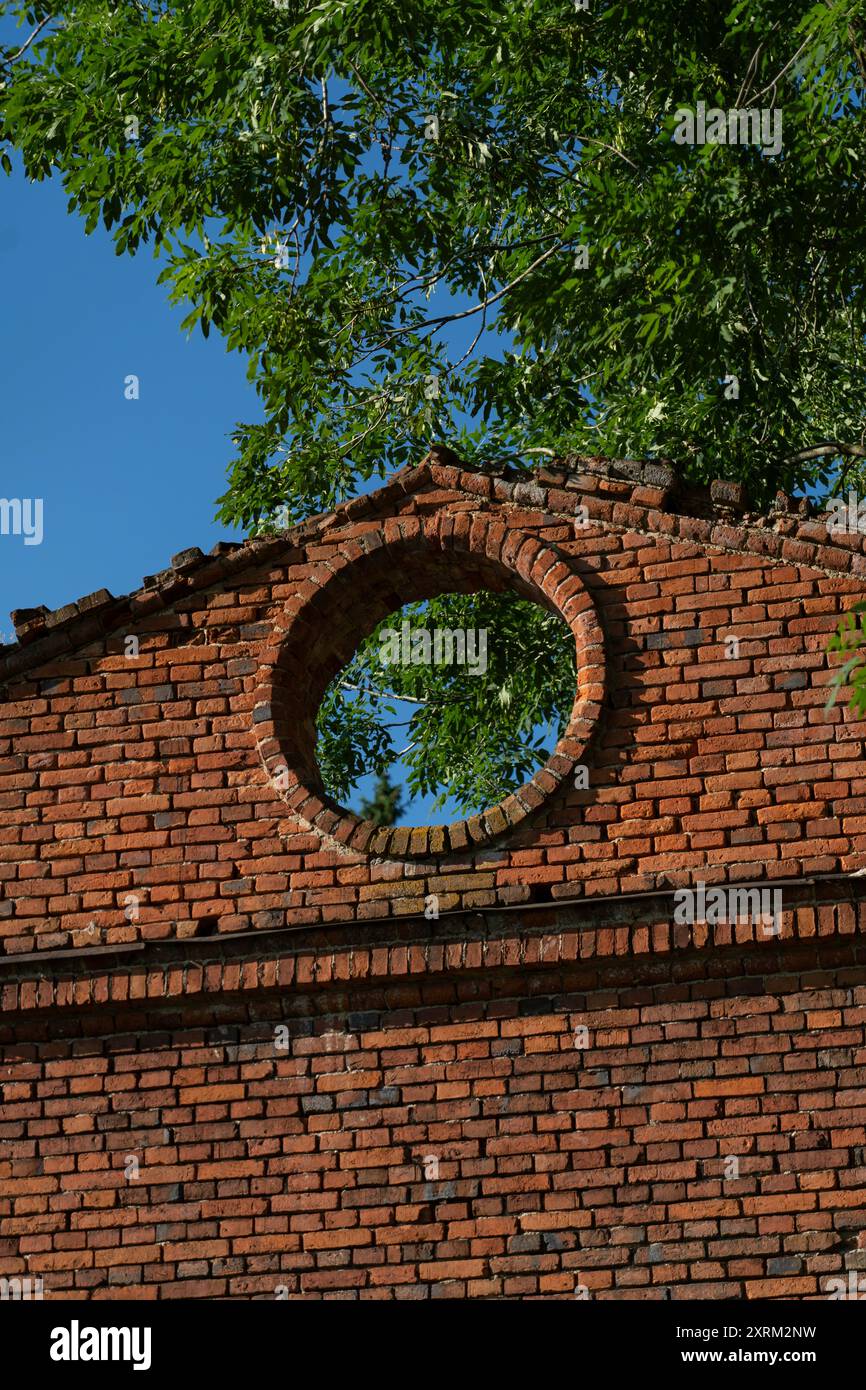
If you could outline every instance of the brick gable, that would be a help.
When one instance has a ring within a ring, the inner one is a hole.
[[[866,867],[863,725],[827,699],[827,638],[863,590],[862,537],[837,537],[782,497],[770,516],[749,515],[739,488],[685,489],[666,466],[578,460],[528,478],[466,471],[442,450],[375,493],[275,537],[181,556],[127,599],[102,593],[60,610],[16,612],[17,646],[1,648],[0,971],[5,1206],[0,1208],[0,1274],[40,1273],[59,1296],[272,1295],[281,1283],[292,1296],[570,1296],[578,1283],[595,1296],[810,1296],[857,1255],[848,1232],[863,1198],[865,993],[859,870]],[[570,725],[547,765],[498,807],[449,826],[375,831],[326,797],[313,759],[315,707],[328,681],[378,619],[418,596],[507,586],[559,613],[575,635],[578,681]],[[674,890],[697,883],[780,888],[781,932],[767,935],[757,923],[676,923]],[[438,898],[439,920],[422,915],[428,894]],[[127,1155],[138,1157],[140,1179],[124,1175]]]

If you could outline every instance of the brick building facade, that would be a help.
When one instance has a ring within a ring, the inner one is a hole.
[[[866,1032],[864,727],[840,704],[828,708],[827,638],[863,590],[866,556],[860,535],[837,535],[781,494],[768,516],[750,514],[739,487],[685,488],[668,466],[574,460],[531,476],[467,471],[440,449],[378,490],[278,536],[181,554],[124,600],[103,591],[62,609],[16,611],[17,644],[0,649],[0,1277],[43,1279],[46,1298],[368,1297],[816,1298],[866,1264]],[[482,815],[442,827],[378,830],[329,802],[314,757],[316,708],[328,683],[379,619],[415,598],[481,588],[512,589],[560,614],[575,636],[577,683],[570,723],[554,754],[528,785]],[[701,884],[779,892],[778,920],[681,921],[678,890]]]

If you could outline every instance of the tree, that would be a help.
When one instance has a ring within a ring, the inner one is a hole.
[[[434,807],[441,807],[449,796],[466,813],[496,803],[533,773],[564,728],[575,697],[575,653],[572,635],[561,618],[511,593],[499,594],[483,591],[476,594],[447,594],[433,600],[409,605],[382,621],[324,696],[319,716],[318,761],[325,785],[337,800],[346,801],[354,784],[366,770],[382,775],[395,759],[406,768],[406,786],[412,795],[435,796]],[[434,661],[436,651],[412,651],[412,640],[433,642],[439,633],[441,662]],[[382,660],[397,639],[401,649],[396,660]]]
[[[386,773],[378,777],[371,799],[361,801],[360,813],[364,818],[372,821],[376,826],[381,827],[394,825],[399,819],[403,809],[402,797],[400,788],[392,784]]]
[[[818,492],[866,478],[863,191],[866,0],[825,0],[805,7],[781,0],[638,4],[615,0],[325,0],[188,0],[182,5],[81,0],[74,6],[0,4],[27,22],[19,44],[0,50],[0,162],[16,149],[32,179],[58,172],[89,231],[102,219],[121,254],[153,245],[173,301],[190,304],[186,327],[215,328],[247,359],[265,418],[238,426],[220,517],[259,530],[284,506],[293,519],[351,494],[361,482],[417,460],[440,438],[471,462],[508,457],[520,467],[570,451],[677,459],[692,479],[742,478],[759,504],[777,488]],[[458,720],[454,738],[474,766],[470,719]]]

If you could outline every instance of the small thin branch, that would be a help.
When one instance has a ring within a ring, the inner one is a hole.
[[[368,686],[356,686],[344,681],[339,681],[340,688],[369,696],[370,698],[382,700],[389,699],[399,702],[432,708],[434,711],[447,704],[456,704],[467,703],[474,697],[461,694],[453,695],[437,695],[431,699],[417,698],[402,694],[378,691]]]
[[[848,35],[860,73],[862,78],[866,79],[866,55],[860,47],[859,48],[853,25],[848,27]]]
[[[839,495],[853,464],[849,463],[842,467],[832,489],[830,496],[834,498]]]
[[[755,73],[757,61],[765,43],[769,41],[780,26],[780,21],[776,21],[772,26],[765,40],[760,43],[750,62],[742,85],[734,106],[739,107],[748,94],[748,89]]]
[[[509,253],[527,246],[541,244],[555,239],[558,233],[550,233],[509,243],[494,242],[484,243],[475,248],[457,251],[449,257],[439,269],[428,274],[416,273],[399,282],[389,289],[389,293],[395,295],[398,302],[405,302],[410,294],[413,295],[441,281],[454,263],[463,255],[469,258],[488,256],[493,252],[504,252]],[[364,300],[350,320],[340,326],[336,331],[335,338],[350,330],[367,307],[375,303],[383,297],[379,295]]]
[[[22,47],[14,54],[4,61],[10,64],[13,63],[23,56],[42,30],[55,16],[48,15],[38,24]]]
[[[357,359],[361,361],[386,347],[394,338],[459,321],[480,312],[485,312],[487,308],[501,299],[527,277],[534,270],[552,255],[566,248],[571,243],[561,243],[550,248],[537,258],[522,272],[506,285],[483,301],[465,310],[451,314],[439,316],[416,324],[409,324],[391,330],[381,342]]]
[[[409,331],[458,321],[484,311],[491,305],[499,300],[519,284],[535,269],[547,259],[558,251],[563,250],[568,243],[562,243],[547,250],[534,260],[528,267],[505,286],[479,303],[467,309],[451,315],[444,315],[427,321],[419,325],[410,325],[407,330],[398,331]]]
[[[339,682],[340,688],[358,693],[363,693],[371,698],[380,700],[389,699],[425,706],[430,702],[428,700],[415,698],[403,695],[398,695],[391,692],[384,692],[375,690],[370,687],[353,685],[347,682]]]
[[[451,370],[455,373],[459,368],[473,353],[487,326],[487,312],[485,306],[482,317],[481,323],[470,346],[454,366]],[[482,281],[482,287],[486,295],[487,287],[487,280],[483,271],[479,271]]]
[[[386,394],[385,403],[381,411],[374,421],[361,433],[349,441],[345,448],[340,451],[339,458],[346,458],[354,448],[370,435],[383,421],[391,405],[391,399],[390,394]]]
[[[751,58],[744,79],[734,105],[739,108],[743,100],[759,57],[763,47],[763,43],[760,43]]]
[[[616,155],[638,173],[640,168],[624,154],[613,146],[603,141],[596,138],[583,135],[578,135],[573,138],[582,143],[591,143],[601,147]]]
[[[774,79],[758,92],[754,94],[752,100],[757,101],[767,92],[773,90],[773,99],[775,102],[776,94],[776,87],[778,83],[808,45],[812,38],[812,34],[808,34],[804,41],[792,57],[780,71]]]
[[[289,291],[290,298],[294,296],[299,271],[302,257],[301,249],[297,231],[293,225],[289,233],[293,237],[296,255],[296,259],[292,274],[292,278]]]
[[[364,80],[353,62],[347,58],[346,60],[349,67],[357,80],[359,85],[364,92],[379,109],[383,109],[383,104],[374,94]]]

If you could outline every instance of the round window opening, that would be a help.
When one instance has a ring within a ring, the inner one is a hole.
[[[357,650],[349,663],[330,683],[318,711],[316,758],[325,790],[332,799],[380,827],[438,821],[478,815],[516,791],[547,761],[567,726],[576,690],[575,641],[562,617],[511,591],[451,593],[407,605],[384,618]]]
[[[253,708],[257,746],[274,788],[296,820],[327,840],[367,854],[396,858],[460,852],[504,837],[581,771],[601,707],[605,682],[603,639],[593,604],[571,557],[490,515],[403,518],[332,547],[311,569],[279,619]],[[421,800],[429,813],[456,817],[444,824],[404,824],[401,803],[412,812]]]

